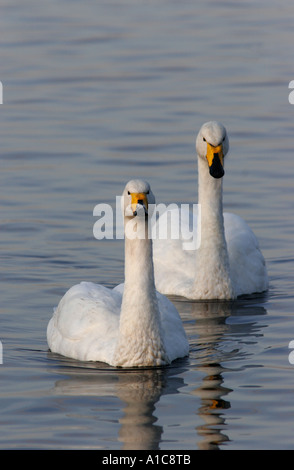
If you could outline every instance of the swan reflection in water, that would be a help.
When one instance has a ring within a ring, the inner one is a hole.
[[[119,428],[117,437],[113,436],[112,441],[117,440],[122,443],[122,450],[157,450],[162,439],[163,427],[157,424],[157,418],[153,414],[156,408],[156,404],[162,395],[178,393],[179,389],[185,385],[183,378],[178,376],[186,370],[181,366],[182,359],[172,367],[158,368],[123,369],[107,368],[100,364],[101,368],[94,365],[86,364],[84,369],[74,367],[75,361],[62,358],[63,363],[68,361],[68,379],[57,380],[53,392],[57,395],[80,396],[91,396],[97,398],[97,405],[103,398],[116,397],[123,403],[122,407],[123,415],[119,419]],[[115,420],[114,415],[110,415],[108,420]]]
[[[200,405],[195,412],[204,423],[197,426],[197,433],[202,439],[196,442],[199,449],[211,450],[219,449],[221,445],[230,439],[223,431],[229,428],[226,423],[226,412],[231,406],[228,396],[233,390],[225,386],[223,373],[233,370],[226,366],[227,361],[236,361],[236,370],[240,368],[240,360],[254,354],[254,344],[258,345],[258,337],[263,335],[260,331],[260,324],[256,324],[256,320],[251,320],[250,316],[265,315],[267,310],[253,296],[236,301],[182,302],[181,314],[186,324],[186,329],[190,342],[190,367],[204,374],[199,384],[191,393],[200,398]],[[179,309],[179,303],[175,299],[175,304]],[[250,353],[247,344],[250,340]]]
[[[122,449],[143,450],[155,450],[160,448],[168,432],[163,425],[158,424],[156,413],[157,405],[162,396],[180,393],[183,403],[183,413],[180,419],[181,409],[175,410],[179,426],[185,426],[185,416],[191,421],[191,412],[187,415],[187,405],[191,411],[191,396],[195,396],[195,407],[193,411],[195,415],[195,438],[192,449],[218,449],[229,439],[225,432],[226,428],[226,410],[230,408],[229,394],[232,390],[225,385],[224,372],[231,369],[226,368],[226,361],[236,361],[250,355],[245,341],[251,340],[252,355],[255,353],[252,344],[257,343],[261,325],[256,325],[256,321],[250,319],[250,315],[263,315],[267,312],[262,306],[245,302],[191,302],[173,299],[181,314],[190,343],[190,358],[180,359],[171,365],[163,368],[116,369],[100,363],[82,363],[49,353],[56,360],[57,367],[62,366],[59,371],[66,379],[57,380],[53,392],[59,395],[96,397],[98,405],[103,397],[117,397],[123,404],[121,410],[124,414],[118,418],[119,426],[116,436],[111,437],[112,442],[119,441]],[[190,399],[187,403],[187,393],[180,389],[189,386]],[[117,411],[109,417],[109,421],[116,419]]]

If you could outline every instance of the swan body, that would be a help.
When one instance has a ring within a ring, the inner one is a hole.
[[[163,294],[183,296],[190,299],[221,299],[228,300],[243,295],[266,291],[268,287],[268,280],[265,262],[256,237],[245,221],[237,215],[229,213],[223,213],[222,192],[222,184],[224,172],[224,159],[230,147],[226,130],[220,123],[213,121],[203,125],[196,139],[196,148],[198,156],[198,209],[180,218],[180,210],[176,208],[170,217],[171,225],[173,220],[181,220],[182,225],[188,225],[193,228],[196,241],[194,249],[187,249],[187,243],[181,236],[176,239],[170,237],[166,240],[155,238],[154,243],[154,263],[156,288]],[[159,226],[162,215],[157,222]]]
[[[87,282],[83,282],[70,288],[60,301],[47,327],[47,341],[51,351],[82,361],[101,361],[119,367],[163,366],[178,358],[188,355],[189,348],[187,338],[179,315],[175,307],[166,297],[155,290],[152,254],[152,241],[148,236],[148,204],[153,205],[154,197],[148,183],[140,180],[132,180],[126,185],[122,199],[125,228],[125,282],[113,289]]]

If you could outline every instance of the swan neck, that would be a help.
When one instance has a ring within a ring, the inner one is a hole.
[[[125,235],[125,285],[127,289],[133,284],[136,284],[138,293],[143,291],[145,292],[154,290],[154,274],[153,269],[152,246],[152,242],[148,235],[147,220],[143,221],[140,221],[142,225],[137,228],[141,230],[139,238],[129,238]]]
[[[218,219],[219,224],[222,224],[223,220],[223,200],[222,196],[223,188],[223,178],[215,179],[210,175],[208,166],[206,161],[203,161],[199,156],[198,161],[198,201],[201,206],[206,210],[202,212],[205,214],[209,214],[209,218]]]
[[[232,284],[230,276],[229,258],[225,236],[223,212],[222,191],[222,178],[216,179],[210,175],[207,162],[198,157],[198,201],[200,205],[200,227],[198,228],[201,237],[199,247],[197,251],[197,271],[194,284],[196,290],[201,292],[202,298],[231,298],[233,294],[232,291]]]
[[[119,333],[118,342],[114,357],[116,365],[121,366],[146,366],[163,365],[169,362],[164,346],[159,309],[155,287],[152,253],[152,241],[148,236],[147,220],[138,221],[138,225],[144,221],[145,227],[141,226],[137,227],[146,233],[143,238],[129,238],[125,235],[125,280],[120,317]]]

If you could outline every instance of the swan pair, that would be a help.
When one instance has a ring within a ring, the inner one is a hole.
[[[140,180],[131,180],[124,189],[122,200],[125,229],[125,282],[113,289],[87,282],[83,282],[69,289],[59,303],[47,327],[47,341],[51,351],[82,361],[101,361],[117,367],[163,366],[189,354],[189,344],[178,311],[164,294],[180,295],[192,299],[233,299],[240,295],[267,290],[267,275],[264,260],[253,232],[241,218],[232,214],[222,214],[222,177],[224,173],[224,160],[229,148],[228,138],[225,128],[217,122],[210,122],[203,125],[196,139],[196,148],[198,155],[199,181],[199,201],[201,212],[196,229],[201,242],[197,250],[184,250],[184,240],[154,240],[154,244],[147,233],[151,207],[155,205],[155,198],[148,183]]]

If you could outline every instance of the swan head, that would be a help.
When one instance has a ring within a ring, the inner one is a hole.
[[[150,213],[155,204],[155,198],[151,190],[149,183],[145,181],[137,179],[129,181],[126,185],[123,192],[122,199],[122,209],[124,217],[133,218],[139,216],[145,215],[146,218]]]
[[[228,152],[229,148],[229,141],[225,127],[220,123],[216,121],[211,121],[202,125],[196,139],[196,150],[199,157],[207,161],[210,175],[215,178],[221,178],[224,174],[224,158]]]

